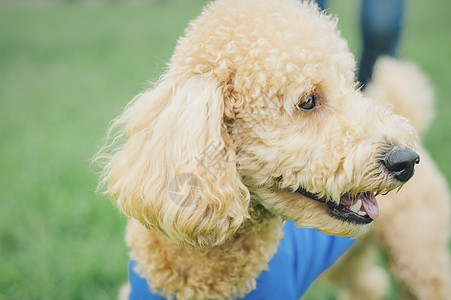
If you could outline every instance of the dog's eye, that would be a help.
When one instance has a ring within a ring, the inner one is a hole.
[[[315,99],[315,95],[313,94],[309,94],[302,96],[297,103],[296,106],[297,109],[308,110],[310,110],[314,108],[316,104]]]

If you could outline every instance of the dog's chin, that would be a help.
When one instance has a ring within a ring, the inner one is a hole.
[[[371,227],[373,219],[377,217],[378,211],[374,196],[372,192],[357,194],[355,198],[345,194],[341,198],[340,204],[336,204],[323,198],[318,197],[313,194],[301,189],[294,191],[286,188],[266,189],[259,188],[251,191],[257,202],[269,211],[285,220],[293,220],[296,226],[300,228],[311,228],[326,234],[336,236],[356,238],[366,233]],[[368,210],[369,214],[365,211]]]
[[[339,204],[329,201],[324,198],[318,197],[301,188],[296,191],[291,193],[293,198],[297,198],[299,202],[305,203],[304,208],[305,210],[300,214],[299,218],[292,218],[298,228],[311,228],[319,231],[325,234],[343,237],[347,237],[356,238],[366,234],[371,227],[371,223],[378,214],[378,208],[373,192],[362,193],[352,197],[345,194],[341,198]]]
[[[341,220],[326,214],[317,218],[317,217],[299,219],[295,220],[295,225],[299,228],[311,228],[319,231],[325,234],[330,235],[341,237],[345,237],[356,238],[360,237],[364,235],[369,231],[371,227],[371,223],[365,224],[358,224]]]

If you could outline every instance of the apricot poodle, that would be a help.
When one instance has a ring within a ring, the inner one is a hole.
[[[109,135],[112,142],[101,151],[97,158],[107,158],[101,181],[107,186],[107,192],[124,214],[130,218],[126,237],[132,261],[130,288],[126,293],[132,297],[157,299],[227,299],[238,298],[295,299],[300,297],[315,278],[354,243],[347,237],[357,238],[368,232],[374,219],[379,215],[377,196],[399,188],[410,179],[419,160],[416,130],[407,119],[394,113],[391,108],[365,97],[354,82],[355,61],[344,39],[340,37],[335,19],[319,11],[315,4],[289,0],[218,0],[208,5],[197,19],[192,22],[178,43],[167,70],[153,87],[137,96],[113,123]],[[445,288],[439,278],[432,278],[420,268],[412,268],[415,279],[409,279],[410,263],[427,269],[433,266],[441,270],[449,263],[447,255],[440,257],[443,266],[431,262],[435,257],[424,260],[422,254],[402,256],[402,251],[419,252],[425,246],[430,255],[444,245],[433,236],[445,233],[447,216],[443,217],[445,204],[437,210],[440,217],[429,219],[402,217],[410,211],[414,213],[441,201],[403,203],[391,198],[387,203],[396,212],[381,213],[378,233],[385,240],[387,251],[397,255],[392,269],[400,273],[399,279],[414,282],[420,285],[435,284],[440,294]],[[383,274],[372,288],[363,289],[365,283],[352,285],[344,279],[342,295],[352,297],[371,293],[384,285]],[[409,238],[408,249],[396,248]],[[367,251],[361,251],[354,257],[364,257],[368,261]],[[353,262],[344,258],[339,263],[349,267]],[[429,235],[422,233],[426,227],[434,229]],[[424,169],[432,164],[426,155]],[[441,223],[428,227],[428,221]],[[413,232],[422,231],[417,240]],[[440,180],[438,190],[446,184]],[[347,277],[343,272],[338,281]],[[432,180],[427,174],[423,180]]]

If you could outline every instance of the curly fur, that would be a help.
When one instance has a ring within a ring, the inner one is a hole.
[[[155,232],[146,229],[138,221],[131,221],[128,227],[127,240],[128,244],[133,246],[133,251],[130,256],[138,262],[139,267],[138,271],[151,281],[152,289],[170,299],[197,299],[201,298],[218,299],[233,297],[243,297],[256,287],[256,279],[261,271],[267,269],[267,263],[276,251],[281,234],[282,223],[276,219],[271,223],[267,229],[260,232],[253,232],[237,239],[233,242],[226,243],[218,247],[203,249],[188,249],[179,247],[174,243]]]
[[[448,248],[450,236],[450,205],[451,195],[446,180],[424,148],[419,145],[417,149],[421,157],[421,163],[416,170],[415,175],[398,193],[379,197],[381,215],[374,223],[374,232],[359,242],[358,251],[347,254],[332,272],[333,279],[340,287],[345,299],[381,299],[385,292],[388,277],[382,269],[375,266],[371,248],[367,246],[376,242],[388,256],[390,271],[401,287],[407,298],[424,299],[448,299],[451,294],[451,263]],[[434,115],[434,94],[431,84],[415,65],[385,57],[377,62],[372,81],[365,91],[380,102],[393,104],[395,112],[409,118],[418,130],[423,133],[427,130]],[[344,283],[339,278],[342,273],[347,273],[348,282]],[[370,282],[378,282],[378,284],[367,284]]]
[[[324,205],[295,192],[299,187],[338,204],[343,194],[353,195],[369,191],[383,194],[401,185],[380,162],[390,149],[400,146],[414,148],[417,140],[416,132],[407,119],[393,113],[391,108],[364,97],[354,84],[355,61],[338,31],[335,19],[319,12],[315,4],[288,0],[218,0],[205,8],[200,17],[193,21],[179,40],[168,69],[154,87],[137,96],[114,122],[110,130],[111,144],[103,149],[97,157],[108,159],[102,177],[108,193],[124,214],[131,218],[126,239],[132,250],[131,255],[138,263],[138,271],[148,279],[153,290],[168,298],[187,299],[231,298],[245,294],[255,288],[255,279],[276,251],[280,235],[281,219],[295,220],[296,226],[314,228],[328,234],[357,237],[367,232],[370,226],[344,221],[331,216]],[[295,108],[298,98],[310,93],[315,93],[317,105],[312,111],[303,111]],[[171,186],[182,174],[187,174],[192,184],[185,184],[175,200]],[[214,150],[215,160],[207,162],[210,147]]]
[[[366,93],[372,98],[387,104],[393,105],[395,113],[408,118],[420,133],[424,133],[428,128],[435,115],[435,95],[433,87],[415,64],[399,61],[389,57],[383,57],[378,60],[374,68],[374,72],[372,80],[366,89]]]

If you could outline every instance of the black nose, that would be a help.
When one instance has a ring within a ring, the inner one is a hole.
[[[398,149],[391,151],[387,156],[384,161],[386,168],[393,174],[395,178],[402,182],[406,182],[413,176],[414,172],[414,166],[419,163],[420,159],[419,155],[415,152],[408,148],[398,148]]]

